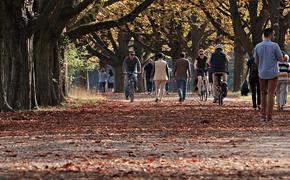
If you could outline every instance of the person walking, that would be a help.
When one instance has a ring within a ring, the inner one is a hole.
[[[254,110],[260,110],[261,108],[261,102],[260,85],[259,80],[258,67],[255,62],[255,61],[253,57],[247,61],[247,70],[245,78],[245,82],[249,73],[249,80],[252,98],[252,103]]]
[[[190,64],[189,60],[186,59],[186,55],[183,51],[180,55],[180,59],[176,60],[175,67],[174,66],[173,76],[176,80],[176,84],[177,90],[179,97],[179,102],[181,102],[185,101],[186,97],[187,89],[187,82],[191,77],[191,71]]]
[[[150,95],[152,92],[153,86],[153,82],[151,78],[152,73],[153,69],[153,62],[151,58],[147,61],[149,62],[145,65],[144,70],[145,74],[146,86],[147,93]]]
[[[278,111],[283,111],[284,109],[284,107],[287,102],[288,89],[288,85],[289,73],[290,73],[289,68],[290,66],[288,60],[289,60],[289,56],[288,55],[284,55],[283,61],[279,62],[278,61],[279,71],[278,82],[276,94],[277,108]]]
[[[254,50],[254,54],[255,62],[258,66],[259,76],[260,81],[261,99],[261,121],[265,122],[273,120],[272,119],[274,104],[274,98],[276,90],[279,72],[278,64],[278,60],[281,61],[283,56],[280,48],[278,44],[271,41],[274,39],[275,31],[271,28],[266,28],[263,34],[265,39],[261,43],[257,44]]]
[[[163,53],[158,53],[157,58],[158,58],[157,61],[154,62],[154,66],[152,74],[153,78],[155,84],[156,98],[155,102],[162,102],[163,94],[164,96],[166,82],[168,81],[169,77],[169,69],[167,63],[164,59],[164,57],[165,57]]]
[[[218,99],[218,77],[220,74],[223,80],[223,91],[225,91],[224,93],[226,94],[227,89],[227,85],[228,61],[226,54],[223,52],[223,48],[222,44],[218,44],[216,45],[216,49],[215,51],[211,56],[210,62],[209,62],[213,80],[213,89],[214,103],[217,103]]]
[[[115,79],[114,75],[112,70],[110,68],[108,76],[108,88],[109,92],[113,92]]]
[[[105,93],[106,89],[107,77],[107,73],[105,69],[103,67],[99,72],[99,92],[104,93]]]

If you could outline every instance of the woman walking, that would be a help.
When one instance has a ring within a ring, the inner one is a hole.
[[[169,73],[169,69],[167,63],[164,59],[164,57],[165,57],[163,53],[159,53],[157,56],[158,60],[154,62],[154,66],[152,74],[155,85],[156,94],[156,98],[155,102],[162,102],[163,94],[164,96],[166,82],[168,81]]]

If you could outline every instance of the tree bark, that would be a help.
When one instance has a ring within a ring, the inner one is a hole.
[[[240,43],[237,39],[234,44],[235,44],[234,51],[234,80],[233,91],[236,92],[240,90],[242,77],[243,75],[244,64],[244,60],[245,52],[242,46],[241,41]]]
[[[29,109],[31,105],[30,94],[31,90],[29,85],[30,83],[30,76],[29,72],[30,66],[28,59],[28,31],[26,27],[28,23],[28,18],[25,9],[23,1],[13,2],[6,0],[0,2],[0,21],[1,25],[0,30],[1,55],[0,59],[2,62],[1,74],[2,78],[1,86],[3,92],[1,94],[7,96],[1,99],[7,102],[12,108],[19,109]]]
[[[124,92],[124,77],[123,73],[122,64],[117,64],[119,65],[113,66],[115,70],[115,92],[120,93]]]

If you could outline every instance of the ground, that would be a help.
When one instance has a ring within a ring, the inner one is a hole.
[[[259,112],[252,110],[250,102],[239,98],[228,98],[222,108],[210,102],[203,103],[191,94],[190,99],[181,104],[177,102],[176,95],[167,96],[163,103],[155,103],[153,97],[138,95],[136,102],[132,103],[124,101],[122,95],[108,95],[107,99],[94,104],[90,103],[79,106],[71,106],[64,108],[38,111],[11,113],[0,113],[0,179],[22,178],[33,179],[81,179],[144,178],[174,178],[185,179],[189,178],[216,179],[257,179],[290,178],[290,107],[286,106],[286,111],[282,113],[276,113],[272,122],[268,123],[259,122]]]

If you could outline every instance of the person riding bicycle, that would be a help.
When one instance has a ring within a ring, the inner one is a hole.
[[[222,87],[224,94],[224,96],[226,96],[227,90],[227,84],[228,66],[228,60],[226,55],[223,51],[223,47],[222,44],[217,44],[215,50],[215,51],[211,56],[210,63],[210,67],[213,74],[213,89],[214,103],[217,103],[218,99],[218,84],[219,84],[218,80],[219,80],[218,76],[219,74],[222,78],[224,83],[223,82]]]
[[[125,74],[124,81],[124,90],[125,96],[128,101],[129,98],[129,76],[132,76],[134,80],[135,88],[137,91],[137,74],[141,72],[141,64],[139,58],[136,56],[134,51],[130,51],[129,54],[129,56],[124,59],[123,66],[123,73]]]
[[[195,61],[194,66],[195,70],[196,69],[198,81],[197,85],[198,89],[198,92],[200,96],[201,94],[201,87],[203,79],[204,77],[207,86],[208,84],[208,77],[207,73],[208,69],[208,59],[205,55],[205,53],[203,49],[200,49],[198,52],[198,56]]]

